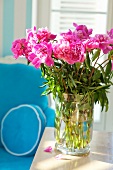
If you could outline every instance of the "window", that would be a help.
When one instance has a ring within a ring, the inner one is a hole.
[[[106,30],[107,12],[107,0],[84,0],[86,1],[82,0],[51,0],[51,17],[50,28],[52,32],[59,33],[65,31],[69,29],[73,22],[75,22],[79,24],[84,24],[88,26],[88,28],[93,28],[95,34],[96,32],[100,33],[104,33]]]

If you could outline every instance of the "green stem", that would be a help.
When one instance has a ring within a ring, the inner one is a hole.
[[[106,62],[110,60],[108,59],[104,60],[100,65],[102,65]],[[98,65],[97,70],[99,67]]]

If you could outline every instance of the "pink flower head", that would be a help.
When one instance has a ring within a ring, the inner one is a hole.
[[[39,40],[37,36],[36,27],[35,26],[31,29],[27,29],[26,32],[26,39],[28,42],[30,47],[31,46],[32,47],[33,46],[39,42]]]
[[[89,38],[89,37],[92,33],[92,29],[88,29],[85,25],[78,25],[75,23],[73,23],[74,28],[75,26],[75,32],[74,30],[73,34],[75,38],[76,39],[83,40]]]
[[[109,43],[110,42],[102,42],[99,44],[100,50],[101,48],[104,54],[110,53],[108,52],[111,51],[113,48]]]
[[[85,46],[86,50],[90,52],[91,50],[99,48],[99,43],[94,40],[96,39],[93,38],[91,38],[85,41],[83,41],[83,43]]]
[[[73,41],[74,41],[73,33],[70,29],[67,33],[62,33],[60,34],[63,40],[64,39],[66,41],[72,42]]]
[[[26,32],[27,36],[26,34],[27,38],[26,38],[28,42],[29,42],[31,46],[35,46],[33,45],[36,44],[40,42],[50,42],[48,41],[53,40],[56,38],[56,35],[50,33],[52,32],[49,32],[47,28],[41,28],[37,30],[39,31],[36,31],[36,27],[35,27],[31,29],[27,29]]]
[[[32,48],[32,52],[30,53],[29,54],[28,58],[31,63],[37,68],[39,68],[42,62],[43,63],[44,63],[49,66],[53,66],[54,64],[54,62],[51,56],[52,54],[52,47],[51,43],[43,42],[38,44],[37,44]]]
[[[95,37],[94,37],[96,41],[101,42],[105,42],[109,40],[109,37],[107,35],[103,34],[96,34]]]
[[[109,31],[107,31],[107,33],[112,40],[113,38],[113,28]]]
[[[26,36],[29,41],[30,37],[31,37],[35,36],[33,35],[36,34],[36,26],[35,26],[31,29],[26,29]]]
[[[56,59],[57,58],[63,60],[69,64],[73,64],[77,62],[83,62],[84,60],[84,55],[85,49],[82,43],[73,43],[75,42],[71,43],[67,42],[69,41],[65,42],[67,41],[62,41],[62,43],[56,43],[53,48],[53,52]]]
[[[39,30],[38,28],[37,36],[39,40],[43,42],[45,41],[49,42],[47,41],[54,40],[56,37],[56,35],[50,33],[52,32],[49,32],[47,28],[40,28]]]
[[[14,56],[16,59],[21,56],[22,56],[22,55],[27,57],[28,53],[30,49],[31,48],[27,48],[28,43],[27,43],[26,39],[22,38],[24,39],[18,39],[13,42],[12,45],[11,51],[13,52]]]
[[[99,44],[99,48],[102,50],[104,54],[107,54],[111,49],[112,51],[113,46],[112,48],[111,43],[113,43],[113,42],[109,37],[108,35],[100,34],[96,34],[94,38],[97,43]]]

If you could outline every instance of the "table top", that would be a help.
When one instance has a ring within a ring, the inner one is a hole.
[[[113,133],[109,132],[101,132],[95,131],[93,132],[93,136],[91,144],[91,151],[88,155],[84,156],[74,156],[62,154],[62,158],[58,160],[56,157],[58,155],[62,153],[58,151],[57,152],[54,146],[55,145],[54,134],[54,128],[48,128],[50,127],[46,128],[45,129],[45,130],[38,148],[31,166],[30,170],[87,170],[113,170]],[[52,150],[51,154],[50,152],[44,152],[44,149],[48,147],[49,146],[51,146],[53,150]]]

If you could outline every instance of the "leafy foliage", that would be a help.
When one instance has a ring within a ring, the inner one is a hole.
[[[94,101],[96,103],[100,103],[103,111],[104,107],[107,112],[108,108],[108,99],[107,94],[111,85],[113,85],[112,81],[111,80],[113,76],[113,72],[111,70],[111,60],[107,60],[107,64],[104,68],[101,64],[99,64],[97,59],[99,54],[99,50],[97,50],[95,54],[94,54],[92,58],[87,54],[85,62],[81,63],[76,63],[72,65],[60,60],[60,61],[55,59],[55,65],[51,67],[49,67],[43,64],[41,67],[42,73],[46,80],[45,85],[49,85],[47,89],[44,93],[44,95],[49,95],[47,94],[52,93],[54,98],[54,100],[58,94],[58,97],[62,99],[62,94],[64,93],[80,95],[84,95],[87,98],[92,98],[93,95]],[[97,64],[97,68],[93,66]]]

